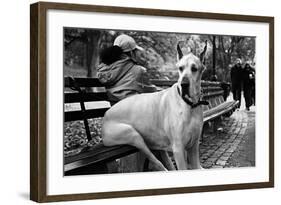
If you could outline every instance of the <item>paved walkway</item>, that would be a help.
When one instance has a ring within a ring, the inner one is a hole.
[[[205,129],[203,140],[200,145],[200,156],[201,163],[204,168],[213,168],[236,167],[244,167],[255,166],[255,110],[252,106],[251,111],[247,111],[243,109],[243,108],[239,111],[234,112],[231,116],[222,120],[217,126],[217,131],[215,132],[211,129]]]

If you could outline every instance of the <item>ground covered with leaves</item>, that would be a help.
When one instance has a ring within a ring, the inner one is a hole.
[[[92,140],[90,141],[87,140],[86,132],[85,128],[84,123],[83,121],[77,121],[65,122],[64,125],[64,154],[66,157],[78,154],[83,149],[89,147],[91,147],[98,144],[102,141],[101,134],[101,130],[102,118],[97,118],[93,119],[89,119],[88,121]]]

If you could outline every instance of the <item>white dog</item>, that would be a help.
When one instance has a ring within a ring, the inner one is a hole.
[[[199,157],[199,139],[202,131],[203,123],[203,112],[201,104],[206,104],[206,102],[200,100],[201,96],[201,77],[205,68],[204,63],[204,58],[207,47],[207,41],[205,47],[199,58],[190,52],[184,56],[179,46],[177,46],[178,56],[178,61],[177,66],[179,70],[179,77],[178,82],[169,88],[159,92],[135,95],[127,98],[119,102],[107,111],[103,119],[102,132],[103,142],[105,146],[109,146],[125,144],[134,146],[144,153],[151,162],[155,164],[157,169],[162,170],[174,170],[175,168],[169,157],[167,151],[172,152],[178,169],[185,170],[189,168],[196,169],[201,169]],[[157,159],[151,150],[159,150],[161,154],[162,162]]]

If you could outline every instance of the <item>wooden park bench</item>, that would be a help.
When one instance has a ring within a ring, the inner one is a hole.
[[[108,101],[105,88],[96,78],[77,78],[65,77],[64,84],[65,89],[70,89],[75,91],[64,93],[64,103],[69,104],[76,103],[80,103],[80,110],[71,110],[64,113],[64,122],[75,121],[83,121],[88,141],[92,139],[88,123],[88,119],[103,117],[105,113],[110,107],[96,108],[92,108],[86,109],[86,103],[91,102]],[[111,162],[139,151],[136,148],[128,145],[106,147],[101,143],[94,146],[83,150],[78,154],[73,156],[65,157],[64,162],[64,173],[66,176],[71,175],[110,173],[108,166]],[[219,82],[202,81],[201,83],[203,91],[203,100],[208,100],[209,105],[203,105],[204,115],[204,122],[208,122],[219,118],[224,115],[229,115],[237,108],[238,102],[234,101],[225,101],[227,94],[229,85],[225,84],[223,85]],[[177,81],[159,80],[151,80],[151,83],[162,88],[167,88],[173,85]]]

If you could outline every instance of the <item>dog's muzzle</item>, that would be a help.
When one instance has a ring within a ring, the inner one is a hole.
[[[180,93],[183,100],[184,100],[186,104],[187,104],[192,107],[190,108],[195,108],[201,105],[209,105],[209,102],[204,100],[200,100],[201,96],[197,102],[192,102],[190,94],[189,87],[190,86],[189,82],[185,81],[181,83],[181,88],[182,92],[181,94],[178,87],[177,89],[180,96]]]
[[[181,83],[182,97],[186,96],[186,95],[190,98],[191,98],[190,93],[190,83],[188,79],[187,78],[183,78],[182,82]]]

